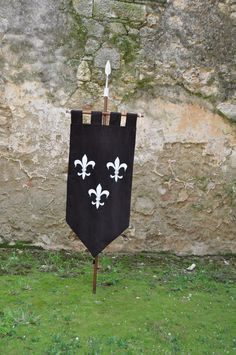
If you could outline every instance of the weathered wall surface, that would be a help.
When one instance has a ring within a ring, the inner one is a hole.
[[[225,252],[236,252],[236,75],[236,0],[170,0],[142,1],[88,0],[0,0],[0,190],[0,228],[1,242],[18,240],[29,241],[47,247],[67,247],[78,249],[82,246],[65,223],[65,204],[69,130],[69,117],[65,108],[102,108],[102,99],[104,80],[104,66],[107,59],[112,61],[111,101],[110,110],[132,110],[144,113],[145,118],[138,121],[137,144],[134,173],[131,226],[112,246],[110,250],[134,251],[139,250],[170,250],[177,253],[198,254]]]

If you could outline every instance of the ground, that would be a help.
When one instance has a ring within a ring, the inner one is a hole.
[[[100,259],[97,294],[93,295],[91,291],[92,281],[92,258],[85,253],[55,252],[14,247],[0,249],[0,354],[68,354],[90,354],[131,354],[236,354],[236,275],[235,271],[236,257],[231,255],[199,257],[179,257],[168,254],[102,255]],[[185,269],[193,263],[197,265],[192,273]]]

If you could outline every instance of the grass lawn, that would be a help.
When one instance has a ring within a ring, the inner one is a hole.
[[[102,256],[98,278],[97,295],[92,295],[92,258],[85,253],[49,252],[33,249],[1,248],[0,253],[0,354],[90,354],[136,354],[236,354],[236,256],[186,257],[179,257],[167,254],[142,254],[130,256],[124,255]],[[197,264],[195,270],[191,272],[186,271],[187,267],[193,263]]]

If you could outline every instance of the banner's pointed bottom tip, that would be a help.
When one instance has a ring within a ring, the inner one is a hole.
[[[78,239],[82,242],[94,259],[97,256],[108,246],[124,232],[129,226],[129,224],[121,229],[120,232],[116,233],[114,237],[110,237],[112,238],[108,241],[102,242],[101,240],[96,243],[100,245],[99,246],[93,245],[92,247],[91,243],[88,243],[86,239],[82,237],[80,237],[81,233],[75,231],[75,230],[71,224],[66,221],[69,226],[75,234]]]

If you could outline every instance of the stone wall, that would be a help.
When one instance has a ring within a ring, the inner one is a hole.
[[[79,250],[82,246],[65,223],[65,207],[69,130],[70,120],[66,108],[102,109],[105,61],[110,58],[112,66],[110,110],[125,110],[143,112],[145,117],[138,122],[137,141],[133,187],[131,227],[107,250],[131,251],[144,250],[152,251],[169,250],[179,254],[210,254],[222,252],[236,252],[236,116],[236,54],[235,49],[236,27],[236,0],[158,0],[154,1],[76,0],[0,0],[0,175],[1,203],[0,228],[1,242],[26,241],[49,248],[70,248]]]

